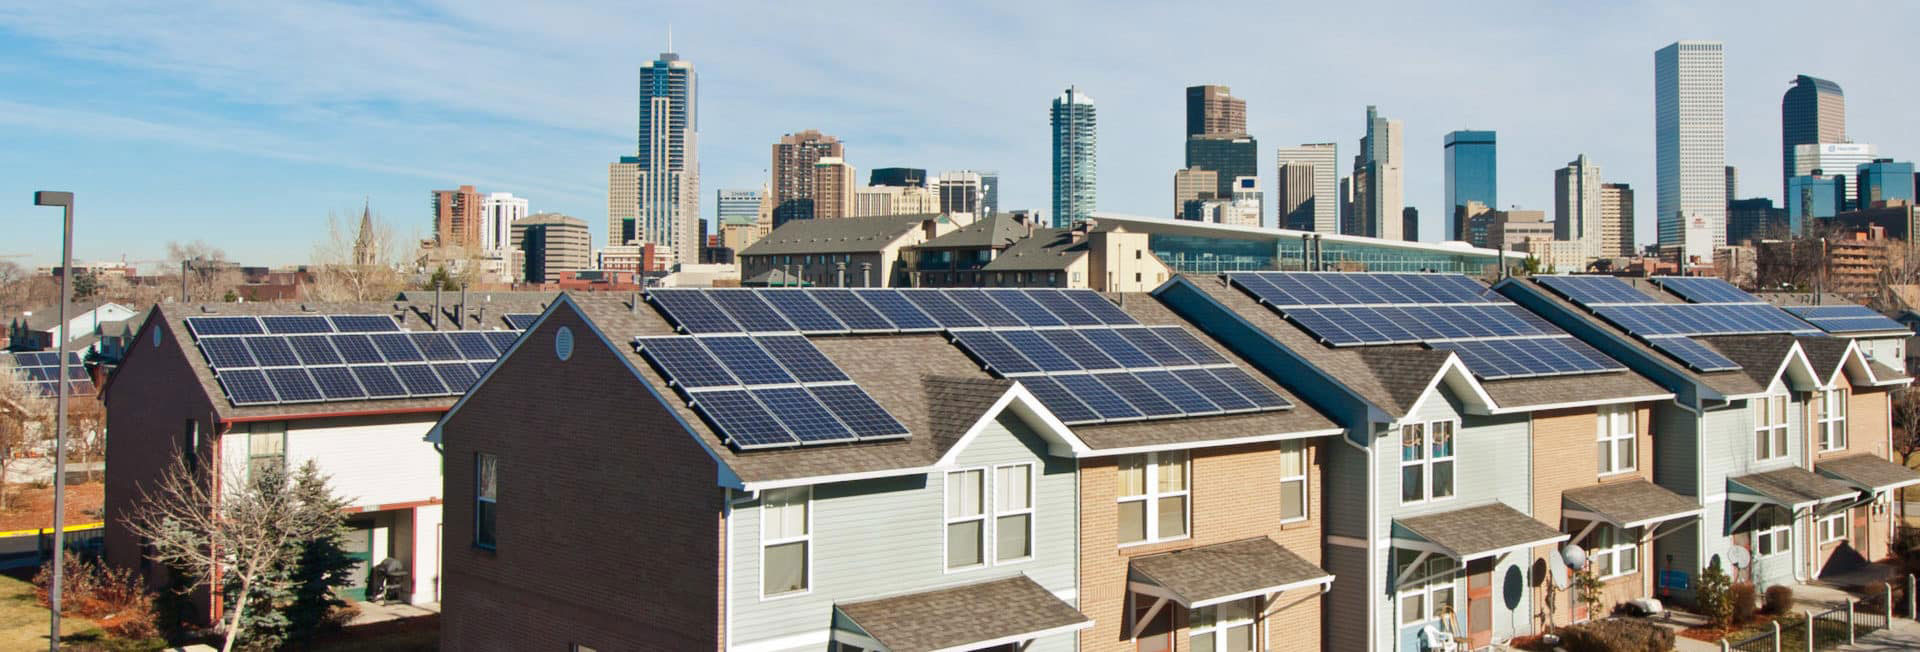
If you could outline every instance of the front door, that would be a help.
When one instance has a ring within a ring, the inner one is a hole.
[[[342,595],[350,600],[361,601],[369,599],[366,594],[372,561],[374,528],[372,522],[350,522],[347,526],[347,533],[343,542],[343,551],[347,556],[356,560],[356,565],[350,576],[353,583],[341,589]]]
[[[1466,624],[1469,647],[1478,648],[1492,644],[1492,579],[1493,559],[1479,559],[1467,564],[1467,611]]]

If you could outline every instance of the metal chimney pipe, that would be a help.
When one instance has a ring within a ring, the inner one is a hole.
[[[872,263],[868,262],[861,263],[863,287],[874,287],[871,278],[871,273]]]
[[[1310,262],[1313,246],[1311,233],[1302,233],[1301,237],[1302,239],[1302,271],[1311,271]]]
[[[429,325],[438,328],[438,318],[441,311],[441,294],[443,283],[437,280],[435,284],[434,307],[433,313],[429,317]]]
[[[630,304],[630,309],[632,313],[636,315],[640,313],[641,297],[641,293],[635,290],[632,294],[632,298]]]
[[[836,287],[846,287],[846,261],[840,261],[835,264],[836,268]]]

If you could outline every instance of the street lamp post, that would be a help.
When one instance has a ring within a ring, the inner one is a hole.
[[[60,646],[60,632],[64,547],[64,492],[65,478],[64,465],[69,392],[67,344],[70,338],[67,310],[72,274],[72,247],[74,196],[72,192],[52,191],[37,191],[34,196],[35,206],[57,206],[63,208],[63,235],[57,342],[58,368],[54,470],[53,538],[53,566],[49,595],[51,617],[49,650],[57,652]]]

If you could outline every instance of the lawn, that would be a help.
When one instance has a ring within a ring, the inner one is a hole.
[[[0,575],[0,650],[20,650],[43,649],[47,646],[49,629],[49,610],[37,605],[31,583],[9,576]],[[74,617],[62,617],[62,638],[72,641],[100,641],[103,637],[101,630],[89,621]]]

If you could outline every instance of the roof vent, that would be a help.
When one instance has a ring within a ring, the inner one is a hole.
[[[205,304],[201,304],[200,307],[201,312],[206,313],[215,313],[216,311],[209,305]]]

